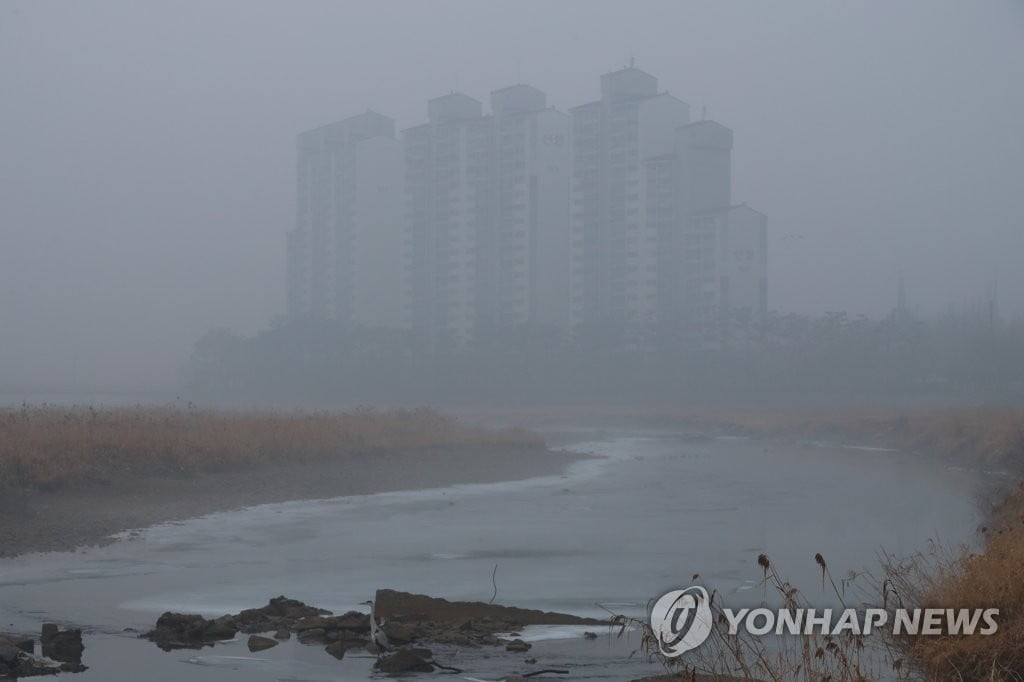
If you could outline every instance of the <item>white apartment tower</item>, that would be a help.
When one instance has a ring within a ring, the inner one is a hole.
[[[400,143],[394,138],[394,120],[372,111],[300,134],[297,139],[297,190],[296,227],[288,234],[288,312],[291,317],[308,316],[336,320],[346,325],[372,327],[400,327],[406,325],[406,308],[404,304],[404,212],[401,205],[403,156]]]
[[[412,328],[419,348],[431,352],[506,344],[511,339],[533,338],[553,342],[564,334],[614,347],[723,347],[750,336],[766,310],[766,217],[745,205],[734,205],[731,194],[732,131],[713,120],[690,121],[689,105],[659,89],[655,77],[632,66],[601,76],[601,99],[572,108],[569,116],[548,106],[545,93],[522,83],[491,92],[489,114],[480,100],[455,92],[428,101],[428,122],[405,130],[399,142],[392,118],[369,112],[298,135],[296,227],[288,235],[289,315],[334,319],[348,326]]]
[[[572,184],[570,298],[570,323],[578,333],[629,334],[657,323],[659,231],[675,218],[647,200],[648,187],[670,204],[671,192],[659,175],[648,172],[644,161],[673,155],[676,129],[689,122],[689,106],[668,93],[659,93],[657,78],[631,67],[601,76],[601,99],[571,109],[573,173]]]
[[[731,169],[732,131],[714,121],[689,122],[689,106],[666,93],[659,93],[655,77],[631,67],[601,76],[601,99],[572,109],[573,160],[571,258],[571,325],[579,338],[597,334],[613,345],[648,347],[655,343],[696,346],[721,345],[728,337],[731,321],[743,309],[748,321],[758,321],[765,308],[764,216],[748,208],[731,205]],[[736,253],[746,259],[740,267]]]
[[[679,228],[664,250],[665,259],[679,260],[678,275],[666,288],[662,318],[670,339],[694,347],[720,347],[742,341],[735,333],[752,334],[750,325],[761,321],[766,310],[766,216],[745,205],[733,206],[731,195],[731,153],[733,145],[733,132],[715,121],[699,121],[677,129],[675,156],[678,172],[675,188]]]
[[[410,315],[414,329],[431,348],[442,349],[489,342],[518,327],[565,328],[568,303],[568,118],[547,106],[543,92],[526,85],[517,85],[492,92],[492,114],[484,115],[482,102],[456,92],[428,102],[428,123],[404,131],[407,202],[410,252]]]
[[[477,255],[478,234],[490,217],[489,187],[490,139],[488,121],[482,115],[482,103],[463,94],[451,93],[428,102],[428,123],[404,131],[405,171],[408,235],[411,257],[409,274],[410,320],[422,343],[433,350],[463,346],[472,339],[475,328]]]

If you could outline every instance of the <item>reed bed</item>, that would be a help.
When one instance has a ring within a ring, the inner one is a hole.
[[[1019,483],[996,507],[987,525],[981,529],[983,544],[980,553],[963,548],[951,553],[935,547],[930,552],[902,559],[888,557],[886,561],[886,586],[894,599],[925,608],[999,608],[998,631],[990,636],[926,636],[898,639],[892,644],[902,651],[907,660],[929,680],[962,680],[966,682],[1017,682],[1024,679],[1024,484]]]
[[[680,681],[717,682],[871,682],[912,679],[913,671],[904,664],[901,651],[883,638],[851,632],[835,635],[817,633],[803,636],[776,636],[756,637],[741,631],[729,634],[723,609],[727,606],[721,595],[709,588],[713,625],[709,638],[698,648],[679,658],[664,658],[659,652],[656,635],[646,622],[623,616],[613,616],[612,625],[621,637],[629,630],[640,630],[640,648],[645,655],[662,663],[669,677]],[[793,610],[813,606],[796,587],[782,577],[767,554],[759,554],[756,561],[763,573],[763,606]],[[845,581],[835,582],[821,553],[814,558],[822,573],[823,586],[830,583],[837,601],[844,607],[860,607],[861,603],[854,603]],[[696,584],[701,584],[700,576],[694,576]]]
[[[23,405],[19,408],[0,410],[0,488],[56,488],[80,483],[99,482],[127,475],[182,475],[261,464],[370,454],[387,450],[460,446],[543,446],[541,437],[521,429],[494,430],[472,427],[428,409],[380,411],[364,409],[343,413],[316,412],[302,413],[207,411],[188,406],[114,408],[34,406]]]
[[[980,468],[1000,469],[1024,475],[1024,409],[1004,407],[895,409],[733,409],[727,410],[701,409],[689,410],[663,406],[646,407],[590,406],[510,410],[463,410],[468,416],[480,419],[514,419],[518,423],[539,425],[589,423],[602,426],[624,424],[663,428],[678,428],[712,435],[727,434],[790,440],[818,440],[823,442],[884,447],[922,453]]]
[[[711,412],[680,415],[679,422],[696,428],[737,431],[757,436],[780,436],[896,448],[901,450],[919,452],[947,459],[961,460],[981,468],[1001,468],[1020,474],[1024,468],[1024,409],[987,407],[900,411],[875,411],[857,410],[810,412],[782,412],[752,411],[728,414]]]

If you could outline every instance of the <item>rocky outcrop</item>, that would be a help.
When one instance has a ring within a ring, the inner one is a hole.
[[[56,624],[49,623],[42,625],[41,638],[42,656],[61,662],[61,671],[78,672],[86,669],[82,664],[82,657],[84,650],[81,629],[74,629],[60,630]]]
[[[494,622],[515,626],[508,629],[517,629],[527,625],[607,625],[607,621],[580,617],[569,614],[506,606],[491,603],[455,601],[386,589],[376,591],[375,606],[377,616],[388,621],[411,622],[431,622],[439,624],[459,624],[469,620]]]
[[[507,646],[508,651],[519,653],[528,651],[531,645],[519,639],[508,641],[499,637],[501,633],[515,632],[530,624],[606,625],[605,621],[578,617],[568,614],[518,608],[480,602],[460,602],[389,590],[377,590],[375,606],[378,620],[391,645],[400,649],[381,658],[383,672],[407,672],[431,669],[439,665],[432,662],[429,650],[408,648],[412,645],[431,642],[461,646]],[[368,614],[354,611],[336,616],[327,611],[281,596],[270,600],[266,606],[210,620],[201,616],[168,612],[160,616],[154,629],[142,635],[166,650],[211,646],[218,641],[232,638],[239,632],[247,634],[273,633],[274,640],[264,636],[250,637],[248,643],[251,651],[253,646],[268,648],[278,641],[295,636],[301,644],[324,647],[328,654],[341,660],[349,649],[373,649],[369,641],[370,623]]]
[[[370,629],[368,614],[353,611],[334,617],[330,611],[310,606],[302,602],[281,596],[270,600],[267,605],[214,619],[207,619],[199,615],[167,612],[160,616],[154,628],[140,636],[152,641],[165,650],[213,646],[216,642],[234,638],[237,633],[252,634],[274,632],[274,640],[263,636],[247,640],[251,648],[254,643],[264,650],[281,640],[290,639],[293,633],[301,643],[308,645],[331,645],[330,653],[340,658],[347,648],[366,646]]]
[[[152,641],[165,651],[190,648],[196,649],[208,646],[213,646],[216,642],[231,639],[237,634],[238,629],[233,616],[225,616],[215,619],[207,619],[199,615],[166,612],[158,618],[155,628],[140,636]]]
[[[344,655],[348,648],[345,643],[341,641],[333,642],[325,647],[325,651],[330,655],[339,660],[343,659]]]
[[[270,638],[257,635],[251,635],[248,639],[247,644],[248,650],[253,653],[266,650],[277,646],[279,642],[275,639]]]
[[[531,644],[527,643],[522,640],[517,638],[507,643],[505,647],[507,651],[521,653],[528,651],[532,648]]]
[[[68,659],[63,661],[56,657],[56,661],[37,658],[33,655],[35,647],[34,639],[30,637],[0,634],[0,679],[14,679],[44,675],[54,675],[60,672],[80,672],[88,669],[80,662],[84,648],[81,644],[81,632],[76,630],[62,631],[56,626],[43,630],[47,633],[50,649],[49,657],[56,653]]]
[[[280,596],[271,599],[265,607],[244,610],[233,617],[236,627],[243,633],[254,633],[293,629],[296,624],[305,619],[321,616],[330,615],[330,611],[310,606],[300,601]],[[368,630],[368,617],[363,614],[356,614],[366,619],[366,626]]]
[[[434,665],[416,652],[409,650],[400,650],[392,654],[383,657],[378,660],[375,666],[380,672],[389,673],[430,672],[434,671]]]
[[[496,636],[500,633],[517,631],[530,624],[607,625],[606,621],[578,617],[570,614],[519,608],[487,603],[454,601],[385,589],[376,592],[375,607],[378,617],[385,620],[384,630],[391,640],[392,631],[396,633],[395,641],[414,641],[444,643],[462,646],[495,646],[505,643]]]
[[[33,655],[35,642],[32,637],[10,634],[0,634],[0,646],[12,647]]]

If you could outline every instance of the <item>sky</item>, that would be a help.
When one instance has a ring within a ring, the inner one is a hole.
[[[294,224],[295,133],[373,108],[409,127],[425,120],[427,99],[456,89],[486,101],[491,90],[523,81],[548,92],[549,103],[563,110],[598,97],[599,75],[630,62],[658,77],[661,87],[735,131],[733,195],[769,215],[769,307],[782,312],[812,313],[837,310],[881,316],[895,304],[898,273],[903,272],[910,305],[924,315],[981,299],[998,281],[999,309],[1006,315],[1024,315],[1024,220],[1019,199],[1024,187],[1024,3],[1018,1],[668,2],[301,1],[225,0],[183,2],[0,0],[0,393],[10,387],[134,387],[171,385],[197,337],[214,326],[254,334],[285,309],[285,234]]]

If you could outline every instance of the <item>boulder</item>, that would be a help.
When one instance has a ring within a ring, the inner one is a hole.
[[[397,645],[409,644],[417,639],[417,630],[413,625],[399,622],[386,622],[384,626],[381,628],[392,644]]]
[[[47,624],[43,626],[42,647],[42,655],[59,662],[73,664],[81,664],[82,655],[84,651],[81,629],[62,630],[45,627],[52,624]]]
[[[248,638],[247,645],[250,652],[257,652],[272,648],[278,645],[278,641],[274,639],[258,635],[252,635]]]
[[[7,634],[0,634],[0,646],[12,646],[29,654],[34,654],[34,638],[19,635]]]
[[[281,596],[270,599],[266,606],[242,611],[234,617],[238,629],[245,633],[255,633],[290,628],[300,621],[305,618],[330,615],[330,611],[310,606],[300,601]]]
[[[325,647],[325,651],[330,655],[339,660],[343,659],[345,652],[347,649],[346,643],[342,641],[335,641]]]
[[[480,602],[460,602],[385,589],[376,591],[375,609],[378,616],[385,620],[384,631],[397,643],[404,641],[434,642],[459,646],[494,646],[502,644],[495,635],[519,630],[526,625],[544,624],[606,625],[607,621],[579,617],[569,614],[518,608]],[[403,631],[401,625],[412,626]]]
[[[342,615],[333,617],[331,620],[335,628],[367,634],[370,628],[369,623],[369,615],[358,611],[349,611]]]
[[[291,634],[289,630],[285,629],[279,629],[274,633],[274,638],[278,640],[288,640],[291,638]]]
[[[0,670],[8,669],[14,667],[24,652],[20,649],[12,645],[8,644],[0,643]]]
[[[325,630],[333,626],[331,620],[318,615],[315,616],[305,617],[295,623],[291,628],[296,632],[300,632],[313,629],[321,629]]]
[[[433,664],[417,654],[408,650],[400,650],[392,654],[381,658],[377,662],[375,666],[380,672],[389,673],[428,672],[432,672],[434,668]]]
[[[297,638],[300,643],[305,644],[322,644],[326,642],[326,632],[325,628],[315,627],[297,631]]]
[[[528,651],[532,648],[531,644],[527,643],[520,639],[514,639],[506,644],[506,650],[512,652],[517,652],[519,653]]]
[[[482,624],[488,621],[505,629],[495,631],[510,631],[526,625],[606,625],[608,621],[581,617],[569,614],[519,608],[481,602],[461,602],[385,589],[378,589],[375,598],[375,609],[379,618],[385,618],[388,623],[398,621],[405,622],[426,621],[456,625],[471,619]],[[514,627],[504,627],[512,623]]]
[[[199,615],[166,612],[159,617],[154,629],[140,636],[153,641],[161,648],[167,651],[184,648],[201,648],[205,646],[212,646],[216,642],[233,638],[238,632],[233,616],[223,616],[217,619],[206,619]]]
[[[233,616],[226,615],[208,622],[203,636],[209,640],[219,641],[232,639],[237,634],[238,630]]]
[[[87,668],[79,663],[64,663],[56,664],[52,661],[37,659],[23,648],[12,643],[12,641],[22,642],[24,638],[13,636],[0,636],[0,679],[15,679],[43,675],[54,675],[61,671],[80,672]]]

